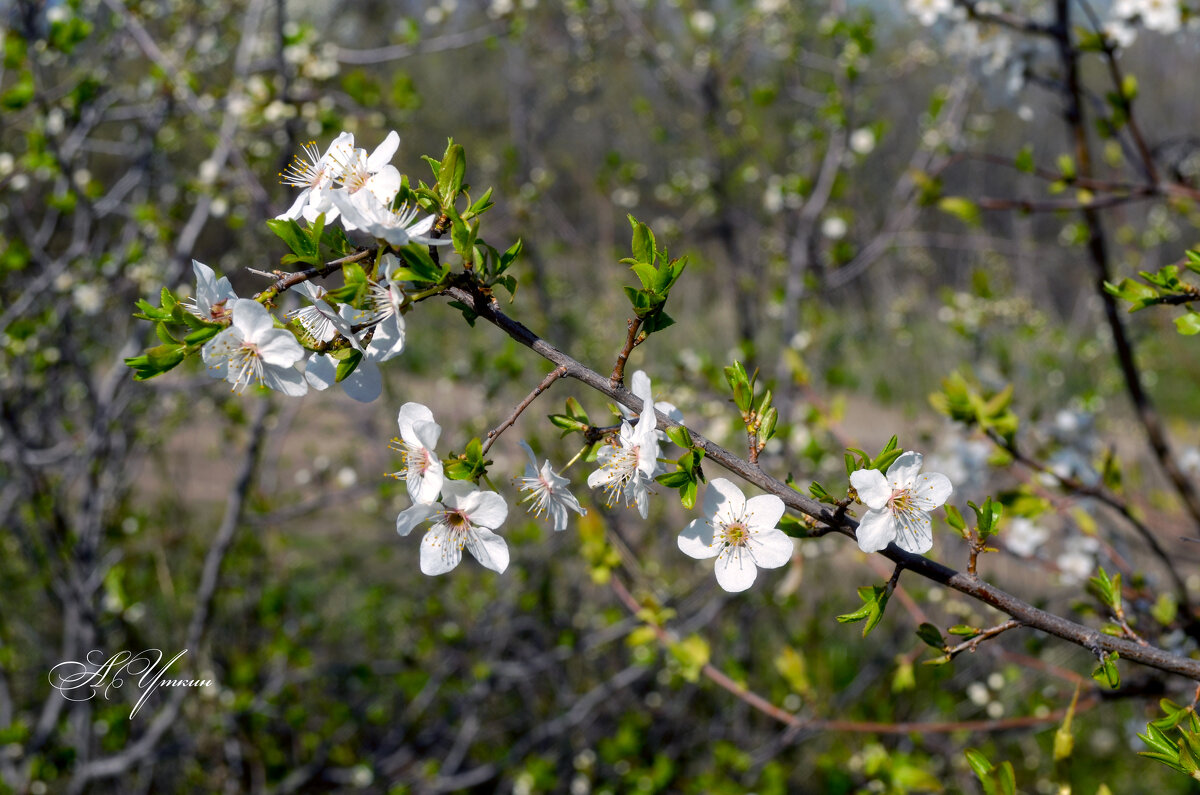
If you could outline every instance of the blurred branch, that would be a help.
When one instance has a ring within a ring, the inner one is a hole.
[[[220,571],[241,521],[266,434],[266,421],[271,405],[270,399],[262,398],[258,403],[249,431],[246,448],[226,502],[224,515],[207,553],[195,598],[196,602],[186,633],[183,647],[185,651],[198,651],[208,625],[220,580]],[[150,759],[156,751],[158,744],[175,722],[187,689],[173,687],[166,703],[156,714],[144,734],[128,743],[120,753],[92,760],[76,769],[72,784],[79,791],[91,780],[119,776]]]
[[[1106,319],[1114,341],[1117,357],[1131,401],[1155,456],[1194,521],[1200,526],[1200,495],[1193,484],[1182,471],[1170,448],[1160,416],[1143,384],[1133,345],[1128,335],[1115,298],[1105,288],[1105,283],[1112,280],[1109,257],[1102,219],[1094,205],[1081,210],[1088,232],[1087,246],[1095,275],[1095,291],[1103,303]],[[1092,156],[1081,98],[1082,91],[1077,49],[1073,48],[1070,24],[1070,0],[1056,0],[1056,39],[1060,61],[1065,72],[1064,117],[1075,152],[1079,175],[1086,180],[1092,178]]]
[[[400,44],[368,49],[353,49],[339,46],[336,51],[336,59],[341,63],[361,65],[376,64],[439,52],[465,48],[491,38],[505,34],[508,29],[507,23],[500,21],[463,31],[425,39],[413,44]]]

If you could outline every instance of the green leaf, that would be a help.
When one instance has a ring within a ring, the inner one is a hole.
[[[960,512],[955,506],[947,504],[945,508],[948,524],[954,529],[963,532],[966,530],[966,523]]]
[[[981,751],[969,748],[965,750],[964,754],[970,767],[977,777],[982,781],[990,778],[990,774],[995,768],[994,766]]]
[[[146,380],[168,371],[178,365],[186,356],[187,346],[179,343],[161,345],[147,349],[141,356],[127,358],[123,361],[127,366],[135,370],[134,379],[139,381]]]
[[[1016,157],[1015,164],[1016,168],[1021,171],[1027,173],[1032,173],[1035,169],[1032,146],[1027,144],[1021,148]]]
[[[925,622],[917,628],[916,633],[921,640],[931,647],[940,650],[944,649],[947,645],[939,629],[931,623]]]
[[[1120,676],[1117,664],[1119,656],[1115,650],[1104,655],[1097,666],[1091,674],[1092,678],[1100,684],[1110,689],[1117,689],[1120,685]]]
[[[1200,333],[1200,313],[1192,312],[1174,318],[1175,325],[1179,334],[1190,336]]]
[[[462,187],[466,165],[465,153],[462,146],[453,143],[452,138],[449,142],[437,173],[437,191],[442,202],[444,209],[452,205]]]
[[[339,360],[335,372],[335,382],[340,383],[352,374],[362,360],[363,355],[360,351],[352,350],[348,356]]]
[[[673,443],[682,448],[689,449],[693,446],[693,440],[687,428],[683,426],[677,426],[666,431],[667,436]]]
[[[656,243],[654,235],[648,226],[638,221],[631,213],[628,217],[633,231],[632,236],[631,250],[634,258],[637,262],[646,264],[653,270],[656,257]],[[649,289],[651,284],[644,281],[643,284]]]
[[[859,596],[864,602],[863,606],[854,612],[837,616],[836,620],[840,623],[852,623],[860,621],[866,621],[863,631],[864,638],[881,620],[890,597],[890,593],[886,585],[861,587],[857,591]]]
[[[707,641],[699,635],[693,634],[678,642],[670,645],[669,650],[682,667],[681,674],[686,681],[693,682],[697,681],[704,667],[710,659],[711,650]]]
[[[955,216],[968,225],[976,227],[981,224],[981,213],[977,204],[968,198],[960,196],[945,196],[938,201],[938,206],[942,211]]]

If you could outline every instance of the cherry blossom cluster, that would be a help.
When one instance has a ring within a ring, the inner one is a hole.
[[[411,300],[404,292],[401,260],[387,250],[413,243],[431,246],[452,242],[433,235],[434,215],[418,219],[416,207],[396,203],[405,182],[390,161],[400,142],[394,131],[372,153],[355,147],[352,133],[341,133],[323,153],[309,143],[282,176],[285,183],[301,189],[293,205],[276,221],[304,220],[320,229],[329,221],[339,221],[347,232],[364,232],[382,247],[375,267],[362,272],[366,288],[334,295],[306,278],[292,285],[307,303],[287,313],[285,326],[260,300],[239,297],[227,279],[195,260],[196,293],[181,306],[209,327],[212,334],[200,351],[210,375],[228,381],[236,392],[258,384],[294,397],[340,383],[351,398],[369,403],[383,390],[379,364],[402,353],[406,339],[403,315]],[[419,525],[429,524],[420,544],[420,570],[431,577],[454,570],[467,550],[484,568],[503,573],[511,560],[507,542],[497,531],[508,517],[508,501],[494,489],[477,486],[480,479],[490,486],[480,446],[475,465],[465,467],[458,459],[441,460],[435,452],[443,430],[427,406],[410,401],[401,407],[392,448],[401,455],[402,469],[392,475],[404,481],[411,504],[396,516],[396,533],[406,537]],[[780,568],[793,557],[793,540],[779,527],[786,509],[778,495],[747,496],[730,480],[715,478],[704,488],[700,517],[689,522],[676,539],[680,551],[696,559],[714,558],[717,583],[727,591],[744,591],[755,582],[758,568]],[[873,468],[851,472],[852,493],[868,507],[857,532],[863,552],[877,552],[892,543],[915,554],[932,548],[930,511],[944,504],[953,490],[947,476],[921,473],[922,455],[912,451],[897,456],[885,474]],[[654,484],[667,475],[661,448],[668,436],[658,429],[657,412],[683,424],[683,416],[674,405],[653,399],[650,377],[639,369],[630,378],[630,390],[641,402],[640,413],[626,412],[595,451],[596,468],[587,478],[588,487],[602,490],[608,507],[621,503],[647,518]],[[571,514],[585,515],[565,476],[521,441],[530,463],[515,481],[530,513],[549,521],[556,532],[567,528]]]
[[[276,218],[313,222],[324,213],[326,224],[338,219],[347,232],[360,231],[397,247],[414,242],[424,245],[447,245],[450,241],[430,236],[435,220],[431,214],[419,219],[418,207],[410,204],[394,205],[402,184],[401,174],[390,162],[399,146],[399,135],[393,130],[372,153],[355,146],[353,133],[342,132],[323,153],[310,141],[280,176],[285,184],[301,189],[291,207]]]
[[[226,277],[217,278],[211,267],[193,260],[193,268],[197,282],[195,295],[184,304],[188,311],[207,322],[225,322],[229,325],[203,346],[200,353],[211,377],[227,380],[235,391],[243,392],[247,386],[260,384],[290,396],[303,396],[309,389],[324,390],[336,383],[336,361],[322,351],[313,351],[307,358],[305,349],[291,332],[277,327],[275,318],[259,301],[238,297]],[[328,343],[339,335],[363,356],[352,373],[339,382],[349,396],[361,402],[372,402],[382,393],[382,378],[378,365],[404,351],[405,329],[401,308],[404,293],[391,277],[400,260],[389,254],[384,256],[380,277],[368,280],[368,293],[361,309],[343,303],[335,310],[323,289],[309,282],[302,282],[297,289],[311,304],[289,313],[315,345]],[[295,368],[303,361],[303,372]]]

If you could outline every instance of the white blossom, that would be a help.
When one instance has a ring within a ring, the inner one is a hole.
[[[644,519],[648,513],[649,483],[653,480],[658,464],[659,450],[654,405],[650,397],[645,396],[643,409],[635,427],[627,421],[622,421],[617,445],[604,445],[597,454],[601,466],[588,477],[589,488],[605,487],[607,504],[611,507],[621,496],[627,506],[633,502]]]
[[[869,509],[860,521],[856,536],[861,550],[868,553],[880,551],[893,542],[906,551],[921,554],[932,548],[933,538],[928,512],[944,504],[954,490],[950,480],[942,474],[920,474],[923,458],[920,453],[910,451],[904,453],[892,463],[885,475],[877,470],[859,470],[851,473],[850,480],[860,499]]]
[[[442,488],[444,480],[442,463],[434,451],[442,429],[434,420],[430,408],[418,403],[407,402],[401,408],[398,415],[400,437],[392,440],[392,447],[403,455],[405,467],[404,474],[409,495],[415,504],[433,504]]]
[[[526,468],[524,477],[519,479],[521,492],[529,492],[522,502],[530,502],[529,511],[540,518],[544,512],[549,516],[555,531],[566,530],[569,510],[581,515],[587,514],[577,499],[569,490],[569,480],[554,471],[548,459],[539,467],[532,448],[523,439],[520,443],[529,455],[530,463]]]
[[[304,375],[310,386],[319,391],[324,391],[336,383],[340,383],[347,395],[358,402],[369,403],[377,399],[382,393],[382,373],[376,361],[369,354],[363,356],[353,371],[340,382],[336,381],[336,370],[339,362],[327,354],[314,353],[307,362]]]
[[[350,229],[356,229],[398,247],[413,242],[423,245],[449,245],[452,241],[447,238],[435,238],[430,236],[436,219],[432,214],[418,220],[419,208],[405,204],[394,210],[390,202],[386,204],[367,190],[350,195],[339,191],[331,194],[332,203],[342,214],[344,224]]]
[[[876,143],[876,137],[874,132],[869,128],[864,127],[854,130],[849,137],[849,146],[852,151],[860,155],[868,155],[875,149]]]
[[[388,360],[401,353],[405,346],[405,323],[401,310],[404,294],[398,281],[394,279],[394,272],[400,265],[399,259],[391,254],[385,254],[382,262],[383,272],[380,280],[369,280],[366,302],[361,319],[356,319],[356,323],[366,322],[375,324],[370,343],[366,352],[380,362]]]
[[[195,296],[183,301],[184,307],[193,315],[210,322],[223,319],[229,310],[228,302],[236,301],[238,297],[232,288],[228,278],[223,276],[217,279],[212,268],[193,259],[192,264],[197,283]]]
[[[1068,538],[1064,545],[1064,550],[1055,560],[1060,573],[1060,579],[1064,584],[1073,585],[1084,582],[1092,573],[1096,565],[1096,554],[1100,547],[1099,541],[1094,537],[1078,535]]]
[[[296,319],[309,335],[319,342],[329,342],[340,333],[354,348],[360,351],[365,350],[353,333],[351,326],[325,299],[326,291],[308,281],[298,284],[298,289],[311,301],[311,305],[289,312],[288,316]]]
[[[507,568],[510,558],[506,540],[493,532],[507,517],[508,507],[502,496],[494,492],[480,490],[467,481],[447,481],[442,488],[441,502],[417,503],[398,514],[395,530],[402,536],[407,536],[416,525],[433,518],[433,524],[421,540],[420,567],[424,574],[432,576],[445,573],[455,568],[461,560],[464,547],[486,568],[501,573]]]
[[[290,396],[299,396],[307,393],[307,385],[302,374],[293,366],[303,358],[304,350],[291,333],[274,327],[274,319],[262,305],[251,299],[238,299],[233,303],[231,324],[203,346],[201,353],[210,375],[231,382],[234,391],[240,392],[253,383],[259,383]]]
[[[276,218],[296,220],[302,217],[311,222],[321,213],[330,210],[329,195],[341,178],[354,153],[354,139],[350,132],[342,132],[322,155],[314,140],[304,145],[301,154],[296,155],[287,169],[279,175],[284,184],[302,189],[290,208]]]
[[[397,169],[389,163],[399,146],[400,140],[397,132],[392,131],[370,155],[362,148],[354,149],[341,178],[342,188],[340,192],[350,197],[363,190],[385,206],[390,206],[400,189],[401,177]],[[343,225],[349,232],[356,228],[352,220],[342,217]],[[334,206],[329,209],[327,220],[334,220],[340,211]]]
[[[761,495],[746,499],[742,491],[732,482],[722,477],[710,481],[705,491],[701,509],[705,517],[692,520],[679,535],[677,542],[681,551],[696,559],[716,558],[715,574],[718,584],[727,591],[736,592],[747,590],[755,581],[758,568],[777,568],[786,564],[793,555],[793,544],[790,538],[776,526],[784,514],[785,505],[776,495]]]
[[[1015,517],[1007,522],[1001,537],[1007,549],[1015,555],[1027,558],[1035,556],[1038,550],[1049,537],[1049,532],[1026,517]]]
[[[940,16],[951,14],[953,8],[953,0],[906,0],[906,10],[917,17],[921,25],[930,26],[937,22]]]

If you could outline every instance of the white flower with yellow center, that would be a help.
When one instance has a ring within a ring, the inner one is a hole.
[[[501,573],[507,568],[510,558],[506,541],[494,532],[507,518],[508,507],[502,496],[494,492],[480,490],[468,481],[447,481],[442,488],[442,501],[424,504],[418,503],[403,511],[397,516],[396,529],[401,536],[407,536],[416,525],[433,518],[434,522],[421,541],[420,568],[424,574],[432,576],[449,572],[460,563],[464,547],[486,568]]]
[[[242,392],[249,385],[259,383],[290,396],[300,396],[307,392],[307,382],[293,366],[303,358],[304,350],[291,333],[274,327],[274,319],[262,305],[252,299],[238,299],[233,304],[231,325],[219,333],[202,348],[202,357],[212,377],[224,379],[232,383],[234,391]]]
[[[410,498],[417,504],[433,504],[442,489],[444,480],[442,463],[434,451],[442,428],[434,421],[431,409],[419,403],[409,402],[403,405],[398,413],[399,438],[392,439],[391,447],[403,455],[405,466],[404,475]]]
[[[288,316],[297,320],[309,335],[319,342],[329,342],[340,333],[353,347],[361,352],[365,349],[354,335],[350,324],[325,299],[328,291],[308,281],[300,283],[297,288],[312,304],[289,312]]]
[[[678,536],[678,546],[685,554],[697,559],[716,558],[715,573],[718,584],[726,591],[739,592],[748,589],[755,581],[758,568],[777,568],[786,564],[793,555],[793,542],[777,525],[786,510],[782,500],[774,495],[761,495],[746,499],[742,491],[732,482],[722,477],[710,481],[705,491],[701,509],[704,516],[689,523]]]
[[[370,192],[360,191],[352,195],[338,190],[330,196],[334,206],[341,212],[344,225],[349,229],[357,229],[377,239],[382,239],[393,246],[400,247],[412,242],[422,245],[442,246],[453,243],[449,238],[435,238],[430,235],[436,219],[432,214],[418,220],[419,208],[413,205],[405,204],[394,210],[391,201],[384,202]]]
[[[552,522],[554,531],[566,530],[569,510],[581,515],[587,514],[577,499],[568,489],[569,480],[554,472],[548,459],[539,468],[535,454],[526,441],[520,441],[521,445],[529,455],[530,463],[526,468],[524,477],[518,479],[520,491],[529,493],[521,501],[530,503],[528,510],[536,516],[541,517],[543,513],[547,514]]]
[[[857,470],[850,475],[850,482],[857,492],[859,500],[870,508],[858,524],[857,539],[861,550],[868,553],[881,551],[894,541],[899,548],[921,555],[932,548],[933,541],[929,511],[943,505],[953,492],[953,486],[945,474],[920,474],[923,458],[920,453],[910,451],[904,453],[892,463],[885,475],[877,470]]]
[[[369,156],[365,149],[355,149],[341,177],[342,189],[340,193],[351,197],[362,192],[364,196],[370,195],[386,206],[390,206],[399,191],[401,184],[401,174],[389,163],[398,148],[400,140],[398,134],[393,130]],[[330,202],[326,221],[332,221],[339,215],[339,209]],[[342,224],[349,232],[356,228],[353,222],[343,216]]]
[[[311,223],[320,213],[330,210],[329,197],[330,193],[341,179],[354,154],[354,137],[350,132],[342,132],[322,155],[314,140],[304,145],[301,154],[296,155],[286,170],[279,175],[283,184],[302,189],[291,207],[276,218],[296,220],[303,217]]]
[[[656,429],[655,405],[647,395],[644,399],[643,409],[636,426],[631,426],[628,421],[622,421],[617,445],[604,445],[597,454],[600,468],[590,474],[587,482],[590,488],[604,487],[608,507],[612,506],[620,496],[627,505],[635,503],[640,514],[644,519],[648,513],[648,486],[653,480],[657,468],[660,451]]]
[[[184,308],[192,314],[206,321],[212,322],[226,319],[229,309],[229,302],[236,301],[238,297],[232,288],[228,278],[223,276],[217,279],[212,268],[193,259],[192,264],[197,283],[196,294],[192,297],[183,301]]]

